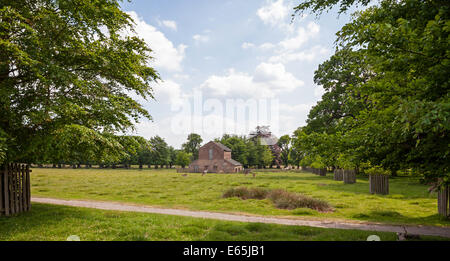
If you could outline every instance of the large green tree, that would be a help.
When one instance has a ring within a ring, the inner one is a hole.
[[[152,148],[151,155],[151,159],[152,165],[153,163],[157,169],[159,165],[161,168],[165,165],[169,163],[170,159],[170,153],[168,144],[166,143],[164,139],[159,136],[156,136],[151,138],[149,142],[150,142]]]
[[[317,105],[310,115],[309,126],[310,133],[322,131],[329,132],[330,128],[340,136],[339,158],[355,162],[366,161],[374,165],[381,165],[394,173],[400,169],[413,169],[423,174],[430,181],[437,181],[441,184],[449,183],[450,163],[449,157],[450,103],[449,87],[450,63],[450,23],[449,18],[450,6],[447,1],[404,0],[400,1],[384,0],[378,4],[356,13],[351,22],[345,25],[338,33],[336,54],[316,72],[316,79],[324,79],[323,84],[350,83],[341,86],[341,90],[328,90],[324,96],[324,102]],[[336,0],[307,0],[295,8],[297,12],[309,11],[318,14],[339,4],[341,13],[347,11],[351,5],[358,4],[366,5],[369,1],[361,0],[340,1]],[[348,70],[343,71],[341,64],[332,62],[335,58],[348,62]],[[338,75],[349,71],[350,81],[342,81]],[[351,117],[332,117],[334,112],[343,112]],[[328,99],[335,94],[339,94],[338,99]],[[359,69],[355,61],[353,57],[359,60]],[[348,53],[344,58],[343,53]],[[342,60],[347,57],[351,59]],[[359,70],[364,69],[366,73]]]
[[[182,147],[185,152],[190,153],[193,157],[194,160],[198,159],[198,151],[203,141],[200,135],[198,134],[192,133],[188,135],[186,143],[182,144]]]
[[[232,158],[245,166],[249,165],[248,164],[248,153],[249,155],[248,147],[245,141],[245,137],[240,137],[236,135],[233,136],[225,134],[220,140],[216,140],[231,149]]]
[[[285,167],[289,166],[291,147],[291,139],[289,135],[284,135],[280,137],[277,143],[281,150],[280,157]]]
[[[129,130],[140,117],[150,118],[149,113],[132,96],[136,95],[146,98],[152,98],[151,83],[159,78],[158,73],[148,64],[151,60],[151,50],[144,41],[127,33],[133,30],[134,24],[131,18],[121,10],[118,0],[95,0],[91,1],[77,0],[6,0],[0,2],[0,154],[6,161],[40,161],[54,151],[49,145],[64,132],[73,134],[71,143],[78,140],[86,141],[83,151],[102,142],[104,146],[114,143],[106,133]]]
[[[183,168],[184,168],[190,164],[191,160],[190,160],[192,155],[188,153],[183,150],[179,150],[181,151],[176,151],[176,156],[175,163]]]

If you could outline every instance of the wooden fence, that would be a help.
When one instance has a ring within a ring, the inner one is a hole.
[[[370,193],[373,194],[381,194],[385,195],[389,194],[389,176],[385,175],[375,174],[377,175],[369,175],[369,185]]]
[[[30,170],[28,165],[22,164],[8,164],[1,167],[0,172],[0,216],[4,215],[8,216],[17,214],[31,210],[30,176]]]
[[[443,216],[449,218],[450,216],[450,205],[449,207],[450,201],[450,187],[448,186],[438,191],[438,213]]]
[[[343,174],[344,170],[342,169],[335,169],[334,172],[334,180],[339,181],[343,181]]]
[[[354,170],[342,170],[342,179],[344,182],[344,184],[352,184],[356,183],[356,171]]]

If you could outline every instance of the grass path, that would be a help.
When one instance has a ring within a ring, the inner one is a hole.
[[[257,223],[266,223],[284,225],[306,226],[323,228],[346,229],[351,229],[371,231],[392,232],[405,232],[405,229],[409,234],[422,235],[437,236],[450,238],[450,228],[427,226],[400,226],[376,224],[372,223],[351,222],[319,220],[309,220],[305,219],[301,220],[297,220],[283,218],[267,217],[244,215],[229,214],[200,211],[194,211],[177,209],[161,208],[157,208],[149,206],[143,206],[120,203],[110,202],[71,200],[65,200],[49,198],[38,198],[34,197],[31,201],[40,203],[90,208],[105,210],[125,211],[147,213],[164,214],[169,215],[184,216],[211,219]]]

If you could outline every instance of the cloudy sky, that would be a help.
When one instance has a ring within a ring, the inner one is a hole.
[[[258,125],[270,125],[275,135],[291,134],[298,127],[304,125],[309,110],[320,98],[323,89],[313,83],[313,75],[318,65],[332,55],[334,49],[335,33],[350,19],[348,14],[338,16],[334,9],[318,18],[312,15],[296,17],[291,24],[292,7],[300,0],[233,0],[229,1],[209,0],[150,0],[135,0],[130,3],[126,2],[122,4],[123,9],[136,21],[136,33],[145,40],[153,51],[154,60],[150,64],[159,71],[163,81],[153,86],[156,100],[145,101],[140,100],[153,117],[153,121],[142,120],[133,134],[149,138],[156,135],[163,137],[169,144],[177,148],[186,140],[187,134],[193,131],[200,134],[205,142],[226,133],[245,134]],[[242,104],[255,109],[239,110]]]

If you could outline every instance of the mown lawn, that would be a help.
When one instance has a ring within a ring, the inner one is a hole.
[[[275,173],[257,173],[254,179],[252,175],[234,174],[208,174],[204,176],[196,173],[189,173],[185,177],[173,170],[103,169],[33,169],[32,176],[32,196],[45,197],[126,202],[156,206],[186,209],[238,213],[246,213],[260,215],[285,216],[300,218],[309,218],[346,219],[399,224],[420,224],[444,226],[450,226],[450,221],[444,219],[437,215],[437,200],[435,194],[430,194],[427,190],[427,186],[419,184],[418,179],[401,177],[390,180],[390,195],[370,195],[368,181],[366,177],[358,177],[356,184],[345,184],[332,180],[332,174],[322,177],[307,173],[281,172]],[[328,213],[322,213],[308,209],[283,210],[275,208],[270,200],[242,200],[238,198],[222,198],[223,192],[230,188],[239,186],[268,188],[280,188],[293,192],[298,192],[329,202],[336,211]]]
[[[290,240],[301,241],[365,241],[369,235],[378,235],[383,241],[396,240],[396,235],[392,233],[351,230],[328,229],[296,226],[289,226],[255,223],[232,222],[165,215],[138,213],[99,210],[42,204],[35,203],[32,207],[32,211],[13,218],[0,217],[0,241],[13,241],[63,241],[72,235],[79,236],[82,241],[180,241],[200,241],[204,240],[213,241],[286,241]],[[420,240],[446,240],[442,238],[423,236]]]

